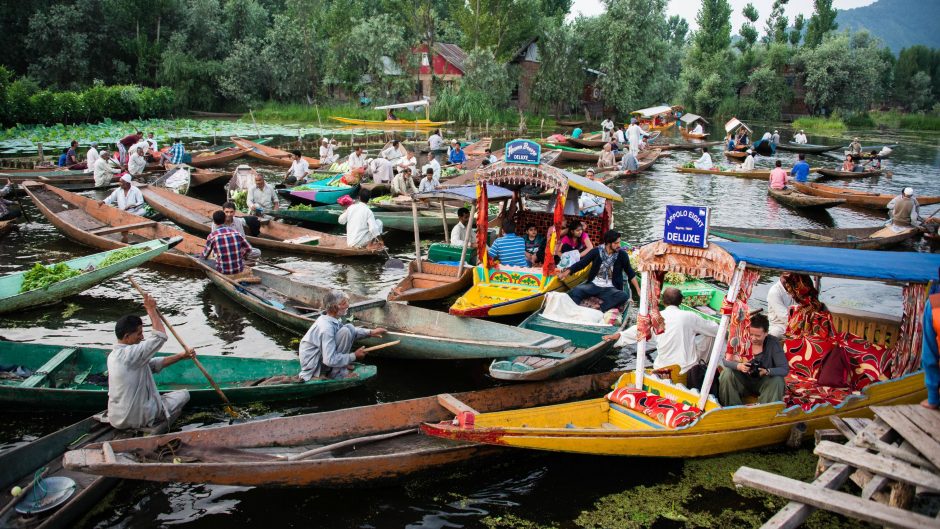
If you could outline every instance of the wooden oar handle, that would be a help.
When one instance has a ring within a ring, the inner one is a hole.
[[[400,344],[400,340],[396,340],[394,341],[388,342],[363,349],[363,352],[369,352],[378,350],[394,346]]]

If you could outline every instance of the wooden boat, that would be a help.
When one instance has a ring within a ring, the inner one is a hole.
[[[289,209],[272,212],[272,216],[294,221],[330,225],[339,225],[338,219],[344,210],[340,205],[334,205],[315,206],[312,210],[308,209],[295,210]],[[415,219],[410,211],[384,211],[376,207],[372,207],[373,213],[376,219],[382,222],[384,228],[415,233]],[[440,212],[428,209],[418,211],[418,228],[421,233],[432,232],[439,232],[446,222]],[[451,227],[457,223],[456,214],[446,219],[447,226]]]
[[[247,154],[250,149],[246,146],[236,146],[217,151],[212,151],[194,154],[188,164],[194,167],[199,168],[217,167],[237,159]]]
[[[642,151],[638,159],[639,164],[637,170],[633,171],[621,171],[615,168],[606,170],[598,170],[598,173],[602,173],[604,177],[603,183],[608,184],[618,179],[635,176],[649,169],[661,155],[662,151],[658,149],[650,149],[652,150]]]
[[[23,187],[36,206],[51,223],[68,237],[77,243],[104,250],[111,250],[154,239],[181,237],[182,241],[173,249],[153,258],[153,262],[183,268],[193,268],[197,267],[187,255],[201,253],[205,245],[205,240],[186,233],[174,227],[164,224],[105,205],[96,200],[56,188],[47,184],[28,182]]]
[[[255,247],[290,253],[331,255],[348,257],[374,255],[384,251],[384,246],[378,242],[366,248],[354,248],[347,245],[345,237],[332,235],[279,222],[262,222],[259,236],[245,236],[249,243]],[[199,233],[208,234],[212,228],[212,213],[221,210],[220,206],[191,197],[177,194],[168,189],[151,186],[139,186],[146,202],[154,209],[173,221]],[[236,216],[243,216],[240,212]]]
[[[606,141],[599,139],[586,139],[582,136],[581,138],[574,138],[566,135],[566,141],[570,146],[575,147],[593,149],[602,148],[606,144],[610,143],[610,141]]]
[[[185,165],[180,165],[171,169],[150,184],[154,187],[159,187],[169,189],[175,193],[184,195],[188,192],[191,185],[191,171],[189,167]]]
[[[839,148],[839,146],[832,146],[809,144],[801,144],[791,141],[778,145],[777,148],[781,150],[786,151],[809,154],[821,154],[825,152],[831,151]]]
[[[0,313],[12,312],[57,302],[65,298],[101,284],[108,279],[151,260],[179,243],[182,239],[178,237],[168,240],[155,240],[133,245],[132,248],[138,249],[143,253],[100,268],[100,263],[114,253],[122,250],[112,250],[70,260],[64,262],[70,269],[84,271],[81,275],[69,278],[50,285],[46,288],[37,289],[21,292],[25,275],[29,270],[0,276]]]
[[[710,134],[706,133],[698,134],[687,131],[685,128],[680,128],[680,133],[683,138],[692,139],[696,139],[701,140],[706,138]]]
[[[832,186],[816,183],[808,183],[790,182],[794,188],[803,193],[820,197],[844,199],[847,205],[876,209],[886,209],[887,205],[897,195],[875,193],[842,187]],[[940,204],[940,196],[917,196],[917,200],[920,205]]]
[[[116,478],[141,479],[162,482],[183,482],[249,486],[295,486],[346,487],[386,481],[461,462],[478,461],[485,456],[498,453],[498,447],[450,442],[421,436],[417,431],[419,423],[443,420],[452,415],[434,395],[415,399],[203,429],[196,429],[159,436],[110,442],[110,446],[115,455],[114,461],[105,460],[101,444],[93,444],[66,454],[66,465],[72,469]],[[616,380],[619,373],[602,373],[548,382],[516,385],[455,394],[455,398],[480,411],[491,411],[507,407],[520,408],[558,403],[591,395],[603,390]],[[316,458],[292,461],[279,460],[274,454],[299,453],[314,446],[334,445],[333,449]],[[170,464],[160,454],[167,445],[178,445],[182,451],[180,463]],[[406,430],[414,433],[382,439],[375,436]],[[349,441],[345,449],[336,443]]]
[[[854,172],[820,168],[818,168],[814,170],[824,178],[841,179],[863,178],[879,176],[883,173],[883,170],[871,170],[859,172]]]
[[[245,114],[241,113],[234,113],[212,112],[201,111],[191,110],[187,110],[188,113],[194,116],[208,118],[233,119],[237,119],[241,118]]]
[[[400,344],[375,352],[380,355],[397,358],[450,360],[499,357],[524,351],[534,354],[543,354],[559,351],[568,345],[568,341],[552,336],[491,322],[454,317],[442,312],[379,300],[371,300],[350,293],[350,315],[355,318],[356,325],[374,328],[383,327],[389,331],[385,337],[363,339],[362,343],[367,345],[399,340]],[[309,282],[316,279],[316,275],[258,266],[252,269],[252,274],[260,283],[241,284],[216,272],[214,268],[199,262],[213,283],[236,301],[262,317],[291,331],[302,334],[307,331],[319,315],[329,288],[317,286]]]
[[[735,171],[731,170],[716,170],[693,168],[677,166],[675,169],[681,173],[732,176],[742,178],[765,180],[769,178],[770,170]]]
[[[777,229],[758,229],[715,226],[711,226],[709,231],[711,235],[738,242],[767,243],[825,247],[873,250],[891,247],[913,237],[917,234],[917,230],[913,228],[890,236],[872,237],[872,235],[884,230],[885,226],[880,226],[865,228],[837,228]]]
[[[901,333],[900,317],[876,334],[877,319],[869,313],[844,319],[833,317],[835,331],[860,333],[845,339],[884,348],[888,356],[848,390],[828,391],[815,385],[801,359],[790,356],[793,385],[789,385],[783,401],[723,407],[709,393],[715,369],[727,350],[723,339],[716,340],[709,357],[704,391],[690,390],[670,377],[662,380],[645,371],[645,338],[638,343],[637,370],[621,377],[615,386],[618,391],[606,397],[603,389],[592,399],[524,409],[507,406],[496,412],[480,412],[471,405],[462,406],[459,398],[447,398],[451,410],[460,410],[459,419],[422,424],[422,432],[439,438],[501,446],[587,454],[654,457],[699,457],[777,445],[796,435],[811,437],[816,429],[830,427],[830,417],[856,417],[870,414],[869,406],[917,403],[926,393],[919,361],[921,341],[911,336],[916,331]],[[742,290],[742,277],[760,270],[789,271],[810,275],[835,275],[873,281],[886,281],[915,291],[936,277],[940,256],[918,254],[904,273],[897,274],[891,263],[912,258],[909,253],[893,256],[878,252],[821,248],[795,250],[785,246],[756,247],[747,244],[719,243],[690,255],[687,249],[656,242],[640,248],[639,265],[645,292],[654,272],[693,271],[733,285],[727,299],[746,304],[751,292]],[[919,321],[923,306],[913,302],[905,310],[903,321]],[[784,350],[804,342],[804,335],[787,340]],[[720,328],[726,328],[731,316],[723,313]],[[659,401],[649,409],[650,396]],[[643,391],[630,398],[629,391]]]
[[[548,143],[546,147],[560,151],[558,159],[561,161],[582,162],[591,162],[596,163],[599,159],[600,155],[600,151],[585,149],[581,149]],[[614,158],[619,161],[622,157],[622,153],[617,153]]]
[[[637,118],[641,127],[648,128],[648,130],[667,130],[676,125],[675,111],[683,109],[681,106],[667,106],[664,105],[660,106],[647,108],[631,112],[631,116]],[[661,117],[662,123],[656,125],[655,120]]]
[[[480,263],[474,269],[473,286],[450,306],[450,313],[458,316],[478,318],[527,314],[540,309],[545,293],[553,291],[567,291],[584,281],[589,273],[588,267],[562,281],[552,272],[553,261],[540,268],[505,266],[491,268],[481,252]],[[602,183],[547,165],[543,162],[536,166],[505,163],[490,166],[477,171],[475,178],[479,184],[517,189],[525,185],[539,188],[555,200],[561,200],[560,195],[570,188],[607,199],[601,216],[564,216],[564,222],[578,218],[585,226],[591,240],[600,241],[612,224],[613,202],[623,200],[619,194]],[[555,224],[552,213],[528,209],[517,197],[513,197],[516,220],[517,232],[521,234],[527,225],[546,226]],[[554,237],[563,228],[559,224],[550,236]],[[480,209],[488,207],[488,202],[481,198]]]
[[[207,169],[195,169],[190,171],[190,188],[208,185],[218,185],[222,183],[231,176],[226,171]]]
[[[531,356],[519,355],[503,359],[494,360],[489,367],[489,375],[495,379],[511,381],[529,381],[544,380],[564,376],[588,367],[610,351],[615,341],[606,340],[602,337],[621,331],[628,326],[629,320],[627,316],[628,311],[623,311],[623,322],[619,325],[588,325],[554,321],[543,316],[543,308],[528,317],[520,324],[521,328],[532,329],[571,340],[571,346],[560,352],[549,356]]]
[[[725,150],[724,155],[728,158],[738,160],[744,160],[747,156],[747,151],[739,151],[737,150],[733,151],[729,151]]]
[[[556,124],[561,126],[568,127],[578,127],[586,124],[589,121],[583,120],[556,120]]]
[[[835,198],[823,198],[805,194],[790,188],[779,190],[768,187],[768,194],[779,202],[785,205],[800,209],[826,209],[840,205],[845,204],[845,199]]]
[[[231,140],[239,147],[247,150],[246,154],[249,156],[270,164],[286,167],[290,167],[292,163],[292,158],[290,153],[276,148],[254,142],[244,138],[238,137],[232,137]],[[311,169],[315,169],[320,167],[320,160],[305,156],[302,158],[307,161]]]
[[[331,116],[330,119],[349,125],[386,128],[428,128],[437,127],[453,123],[453,121],[432,121],[423,119],[413,120],[368,120]]]
[[[338,175],[287,189],[279,189],[278,194],[293,202],[297,202],[309,204],[329,205],[336,204],[339,198],[353,194],[359,189],[359,185],[352,186],[341,183],[342,173]]]
[[[35,374],[24,379],[0,379],[0,407],[8,409],[43,409],[91,411],[105,409],[107,405],[107,359],[110,349],[79,346],[0,341],[0,364],[22,366]],[[317,379],[304,383],[285,383],[265,385],[264,381],[272,377],[293,376],[299,372],[298,361],[237,357],[225,355],[203,354],[198,358],[222,389],[230,401],[238,403],[297,400],[361,385],[376,374],[375,366],[357,364],[355,369],[356,377],[343,379]],[[221,399],[192,362],[184,361],[176,364],[154,375],[158,390],[165,392],[186,388],[190,393],[189,405],[206,406],[218,404]],[[158,356],[167,356],[172,353],[158,353]]]
[[[472,285],[472,278],[473,268],[469,266],[460,271],[458,266],[436,263],[421,259],[419,272],[417,260],[409,263],[408,273],[388,294],[387,301],[398,301],[403,302],[436,300],[445,299],[464,291]]]

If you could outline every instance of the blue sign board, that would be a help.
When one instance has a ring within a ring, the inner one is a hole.
[[[667,205],[663,239],[665,243],[701,248],[706,248],[708,244],[707,240],[709,223],[710,208],[701,206]]]
[[[540,163],[541,145],[533,141],[527,140],[519,139],[508,142],[505,146],[505,162],[509,163],[526,164],[534,164],[536,165]]]

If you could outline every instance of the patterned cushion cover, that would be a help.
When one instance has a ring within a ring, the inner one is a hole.
[[[699,408],[682,403],[678,403],[667,398],[655,395],[648,392],[630,387],[621,387],[605,395],[608,400],[644,414],[669,428],[678,428],[692,423],[703,412]]]

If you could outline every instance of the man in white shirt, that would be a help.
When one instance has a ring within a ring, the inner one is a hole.
[[[392,165],[396,165],[408,152],[400,144],[399,140],[392,140],[391,144],[386,147],[381,151],[380,156],[392,162]]]
[[[106,149],[101,149],[100,155],[96,161],[93,169],[95,184],[96,187],[106,186],[112,182],[114,175],[120,173],[120,169],[111,166],[109,159],[110,157],[110,152]]]
[[[780,137],[779,132],[778,130],[774,130],[773,134],[771,137],[771,142],[776,145],[779,145],[780,141]]]
[[[697,122],[693,130],[692,129],[692,134],[699,135],[704,134],[704,132],[703,127],[701,122]]]
[[[468,227],[470,222],[470,212],[466,207],[462,207],[457,210],[458,222],[451,231],[450,238],[450,244],[460,246],[462,246],[467,236]],[[470,230],[470,237],[469,246],[473,246],[476,239],[475,230]]]
[[[410,169],[413,173],[413,171],[417,170],[417,162],[416,158],[414,154],[410,152],[406,152],[406,155],[401,159],[397,165],[397,168],[399,172],[403,171],[405,169]]]
[[[252,215],[262,215],[267,212],[279,209],[279,201],[274,188],[266,183],[262,175],[256,173],[255,180],[255,187],[248,190],[247,203],[249,211]]]
[[[433,170],[429,168],[426,170],[425,177],[421,181],[418,188],[418,192],[427,192],[432,191],[440,187],[440,183],[434,176]]]
[[[428,139],[429,150],[433,152],[441,150],[444,141],[440,133],[440,130],[435,130]]]
[[[618,144],[618,146],[622,151],[626,143],[626,138],[622,127],[618,127],[614,133],[613,136],[614,141]]]
[[[441,166],[433,153],[428,153],[427,163],[421,168],[421,174],[423,175],[427,173],[428,168],[432,168],[434,175],[434,179],[438,181],[440,180],[441,172]]]
[[[417,192],[412,176],[411,169],[405,169],[394,176],[391,183],[391,194],[393,197],[402,196],[410,196]]]
[[[740,170],[745,171],[752,171],[755,167],[755,163],[753,155],[753,151],[749,149],[747,152],[747,156],[744,161],[740,166]]]
[[[157,142],[154,137],[154,133],[150,132],[146,141],[148,142],[150,152],[155,154],[159,151]]]
[[[305,183],[307,177],[310,173],[309,162],[304,159],[300,150],[293,150],[291,154],[292,162],[291,166],[287,173],[285,184],[293,186]]]
[[[373,176],[374,183],[385,184],[390,183],[393,175],[393,165],[389,160],[383,157],[379,157],[372,160],[370,164],[370,171]]]
[[[144,200],[142,194],[138,188],[132,185],[132,177],[128,174],[124,174],[119,181],[119,188],[115,189],[102,203],[136,215],[143,215],[146,211]]]
[[[629,144],[630,151],[636,156],[639,152],[641,140],[643,137],[647,135],[638,124],[636,118],[632,118],[631,123],[626,133],[626,138]]]
[[[333,164],[337,160],[337,156],[334,154],[332,144],[325,137],[321,141],[321,145],[319,149],[319,156],[321,165],[328,166]]]
[[[350,154],[348,158],[347,163],[350,169],[351,170],[363,167],[366,167],[368,163],[366,158],[366,154],[363,150],[361,146],[356,146],[354,152]]]
[[[90,148],[88,150],[86,154],[86,166],[85,173],[90,173],[94,172],[94,168],[96,163],[100,157],[99,153],[97,149],[97,142],[91,142]]]
[[[801,144],[806,144],[808,141],[807,137],[802,129],[794,136],[794,143]]]
[[[128,162],[128,173],[132,176],[137,176],[143,173],[147,164],[144,154],[144,149],[138,145],[132,150]]]
[[[768,311],[767,315],[770,325],[768,333],[782,340],[788,325],[789,308],[793,303],[793,299],[786,290],[783,283],[786,273],[779,278],[769,290],[767,296]]]
[[[706,148],[702,148],[702,155],[698,160],[694,162],[694,166],[699,169],[709,170],[713,168],[713,162],[709,153]]]
[[[378,240],[381,235],[383,227],[382,223],[376,219],[372,211],[367,204],[371,196],[367,189],[361,188],[359,194],[359,200],[348,206],[338,219],[339,224],[346,225],[347,235],[347,243],[348,247],[364,248]]]
[[[608,117],[601,123],[602,129],[602,130],[608,132],[608,134],[613,130],[615,126],[613,121]]]

